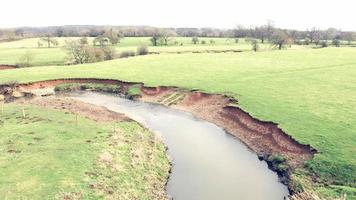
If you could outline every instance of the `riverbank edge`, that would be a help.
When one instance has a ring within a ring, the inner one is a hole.
[[[71,79],[58,79],[17,84],[17,83],[4,84],[0,86],[0,95],[2,95],[4,100],[29,96],[33,95],[33,91],[47,89],[53,89],[58,85],[71,83],[80,84],[99,84],[116,85],[120,87],[119,93],[127,98],[168,106],[191,113],[195,116],[215,124],[226,130],[230,134],[236,137],[244,143],[257,154],[260,159],[266,161],[271,169],[277,172],[280,177],[282,182],[287,185],[292,194],[298,192],[292,182],[291,177],[294,170],[303,167],[304,162],[312,158],[317,151],[309,145],[302,144],[297,141],[278,127],[276,123],[260,120],[252,116],[238,107],[238,101],[231,97],[225,95],[215,94],[210,94],[194,90],[190,90],[169,86],[145,87],[144,83],[136,82],[127,82],[113,79],[77,78]],[[286,168],[277,168],[282,163],[277,163],[270,156],[281,156],[285,160]],[[133,88],[139,88],[138,92],[134,93],[129,91]]]

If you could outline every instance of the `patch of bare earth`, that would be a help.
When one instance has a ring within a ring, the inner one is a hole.
[[[93,105],[69,98],[63,97],[57,97],[52,96],[48,97],[36,98],[22,102],[28,104],[36,105],[41,107],[67,111],[71,113],[80,115],[98,122],[122,121],[126,121],[130,119],[123,114],[122,114],[111,111],[103,107]]]
[[[16,67],[17,66],[8,65],[0,65],[0,70],[2,70],[15,69]]]

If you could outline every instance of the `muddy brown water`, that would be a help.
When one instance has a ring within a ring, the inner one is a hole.
[[[84,102],[106,107],[107,109],[125,114],[131,118],[143,124],[148,128],[153,131],[160,134],[168,148],[168,153],[173,162],[172,171],[167,186],[167,193],[175,200],[215,200],[219,199],[226,200],[283,200],[288,194],[288,188],[280,182],[276,173],[268,169],[266,162],[260,161],[255,153],[250,150],[241,142],[214,124],[198,119],[189,113],[158,105],[129,100],[112,95],[92,92],[77,92],[68,94],[71,97]]]

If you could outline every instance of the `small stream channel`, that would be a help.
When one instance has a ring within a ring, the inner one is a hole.
[[[173,166],[167,187],[167,193],[175,200],[283,200],[288,194],[288,190],[286,186],[279,182],[277,174],[268,169],[266,162],[260,161],[255,153],[250,150],[241,142],[214,124],[196,118],[189,113],[158,105],[129,100],[112,95],[92,92],[77,92],[75,93],[70,93],[69,96],[81,101],[105,107],[110,110],[122,113],[143,124],[151,130],[162,135],[163,140],[168,147],[168,153],[173,161]]]

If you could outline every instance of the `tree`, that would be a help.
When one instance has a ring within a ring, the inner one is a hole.
[[[64,37],[64,29],[60,27],[61,28],[57,28],[55,31],[55,35],[58,37]]]
[[[344,32],[342,38],[347,41],[348,44],[350,45],[355,38],[354,37],[354,33],[350,32]]]
[[[280,50],[288,43],[290,42],[290,40],[289,36],[286,34],[287,33],[281,30],[277,30],[272,34],[271,39],[272,44]]]
[[[161,35],[160,39],[160,43],[164,45],[168,45],[168,43],[170,39],[170,37],[177,35],[175,34],[176,33],[170,30],[163,30],[160,35]]]
[[[340,47],[341,43],[340,39],[341,39],[340,35],[338,35],[334,37],[332,41],[332,44],[336,47]]]
[[[198,37],[194,37],[196,36],[192,37],[192,40],[193,44],[197,44],[199,41]]]
[[[118,44],[120,41],[121,37],[122,37],[120,33],[116,31],[111,28],[111,29],[106,31],[103,35],[104,37],[108,38],[111,44],[114,45]]]
[[[254,31],[255,32],[254,37],[260,39],[262,44],[263,42],[264,44],[264,42],[268,37],[268,35],[267,26],[262,26],[260,27],[256,27]]]
[[[93,41],[93,46],[98,46],[103,47],[107,46],[108,42],[109,44],[109,40],[108,38],[103,36],[104,35],[100,35],[96,37]]]
[[[334,28],[328,28],[324,33],[324,40],[333,40],[336,36],[340,34],[339,31],[340,33],[340,31]]]
[[[314,27],[312,29],[308,31],[308,36],[310,40],[311,43],[315,43],[317,46],[322,38],[322,33],[318,28]]]
[[[34,57],[33,53],[31,51],[27,51],[20,57],[18,65],[21,67],[30,67],[32,62],[34,58]]]
[[[88,45],[82,44],[81,45],[79,41],[70,40],[66,40],[68,41],[65,41],[65,46],[63,47],[67,50],[69,58],[71,63],[77,64],[81,64],[90,62],[92,56],[94,55],[95,58],[95,52],[92,51]]]
[[[150,40],[153,46],[158,46],[160,39],[161,41],[162,33],[160,29],[155,29],[152,34],[152,38],[151,36]]]
[[[55,38],[51,38],[53,37],[49,34],[46,34],[46,36],[41,38],[40,41],[45,41],[43,42],[47,43],[47,47],[50,48],[51,48],[51,44],[55,46],[57,46],[59,44],[57,40]]]
[[[233,37],[235,38],[239,38],[246,37],[247,35],[247,30],[244,26],[240,25],[239,25],[234,28],[236,29],[233,29]]]
[[[256,52],[259,50],[259,45],[256,39],[252,39],[251,41],[252,49],[255,53]]]

